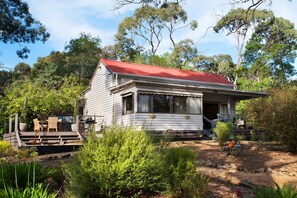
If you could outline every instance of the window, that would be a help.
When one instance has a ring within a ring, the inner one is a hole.
[[[140,94],[139,96],[138,105],[138,111],[141,112],[151,112],[151,95],[144,94]]]
[[[201,114],[201,98],[198,98],[188,97],[188,104],[189,114]]]
[[[145,113],[166,113],[185,114],[189,113],[190,114],[201,114],[202,112],[202,98],[185,96],[176,96],[157,94],[138,94],[138,112]]]
[[[124,116],[126,114],[132,114],[133,112],[133,95],[132,93],[124,96],[123,97],[123,112]]]
[[[153,112],[156,113],[170,113],[170,106],[171,96],[165,95],[153,95]]]
[[[187,112],[187,97],[183,96],[173,96],[173,113],[186,114]]]

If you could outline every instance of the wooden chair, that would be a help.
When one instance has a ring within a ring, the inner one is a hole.
[[[40,124],[38,119],[36,117],[34,120],[33,118],[34,127],[34,131],[37,132],[43,131],[43,126]]]
[[[57,133],[58,129],[58,118],[56,117],[49,117],[48,120],[48,126],[47,130],[48,132],[52,129],[54,129]]]

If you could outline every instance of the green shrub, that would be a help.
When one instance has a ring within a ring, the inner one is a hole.
[[[229,139],[231,134],[233,130],[233,126],[232,126],[231,122],[226,123],[224,122],[218,122],[216,125],[215,129],[214,127],[214,132],[216,133],[218,141],[219,141],[219,145],[222,146],[223,146],[224,142],[225,142]]]
[[[50,177],[54,170],[51,168],[47,168],[40,164],[33,162],[28,163],[20,162],[22,163],[18,163],[12,164],[10,163],[0,164],[0,169],[1,173],[0,180],[0,189],[3,189],[8,186],[14,188],[24,189],[29,186],[29,187],[33,185],[38,183],[42,183],[46,178]]]
[[[285,185],[281,188],[277,183],[275,183],[276,187],[276,189],[272,187],[269,187],[271,188],[260,186],[262,187],[257,188],[255,193],[257,198],[265,198],[263,197],[272,198],[297,198],[297,190],[295,186],[291,185]]]
[[[169,186],[172,197],[201,197],[205,192],[207,188],[208,182],[208,178],[202,173],[196,171],[196,165],[195,163],[196,155],[195,151],[189,148],[179,147],[181,148],[170,148],[165,150],[164,159],[164,164],[167,171],[164,176],[168,179]]]
[[[249,116],[247,121],[255,128],[259,130],[264,131],[264,140],[272,140],[280,142],[289,147],[293,151],[297,151],[297,121],[296,123],[297,117],[297,86],[282,86],[284,87],[276,88],[270,90],[270,97],[266,98],[249,101],[247,111]]]
[[[37,150],[37,148],[35,147],[30,147],[29,149],[23,148],[24,149],[19,149],[16,155],[17,158],[20,159],[32,157],[38,155]]]
[[[105,128],[103,132],[103,137],[99,138],[94,135],[90,135],[87,141],[79,153],[75,158],[73,162],[64,166],[64,170],[66,174],[66,192],[68,197],[127,197],[136,196],[142,193],[150,193],[164,191],[167,187],[166,181],[163,175],[162,159],[157,147],[152,142],[150,137],[143,131],[137,131],[133,128],[127,128],[120,126]]]
[[[29,186],[24,189],[18,189],[10,187],[0,190],[0,197],[3,198],[55,198],[57,195],[57,193],[50,193],[48,192],[48,188],[43,188],[42,184],[38,184],[32,187]]]
[[[10,143],[6,141],[0,140],[0,156],[5,156],[7,155],[12,151]]]

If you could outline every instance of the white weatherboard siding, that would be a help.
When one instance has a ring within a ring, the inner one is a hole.
[[[186,130],[184,131],[191,130],[195,130],[195,131],[204,129],[203,128],[203,124],[202,115],[189,115],[188,119],[185,118],[186,115],[182,114],[156,114],[155,112],[155,118],[151,118],[152,113],[136,113],[135,116],[135,120],[136,124],[138,127],[142,127],[148,130],[162,130],[162,131],[170,129],[175,130]]]
[[[93,79],[91,83],[90,88],[85,95],[87,102],[85,106],[85,113],[88,115],[97,115],[104,116],[104,124],[109,125],[111,124],[112,120],[112,95],[111,95],[109,90],[107,89],[111,86],[112,80],[112,76],[105,66],[101,64],[97,69],[93,77]],[[100,129],[99,128],[99,124],[101,123],[97,123],[96,130]]]
[[[123,95],[127,93],[134,93],[134,92],[135,88],[128,88],[123,91],[115,93],[114,96],[114,122],[117,124],[124,124],[125,126],[134,125],[134,114],[122,115],[123,114],[123,110],[122,95]],[[134,103],[136,101],[136,97],[135,94],[133,94],[134,99]],[[135,112],[135,109],[134,110]]]

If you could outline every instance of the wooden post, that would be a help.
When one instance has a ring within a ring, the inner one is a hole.
[[[9,120],[9,132],[11,135],[12,131],[12,117],[10,115]]]
[[[16,112],[15,117],[15,132],[18,132],[18,114]]]
[[[76,127],[78,133],[79,131],[79,115],[76,115],[75,120],[76,118]]]
[[[232,121],[231,118],[231,98],[229,94],[228,97],[228,120],[231,121]]]

